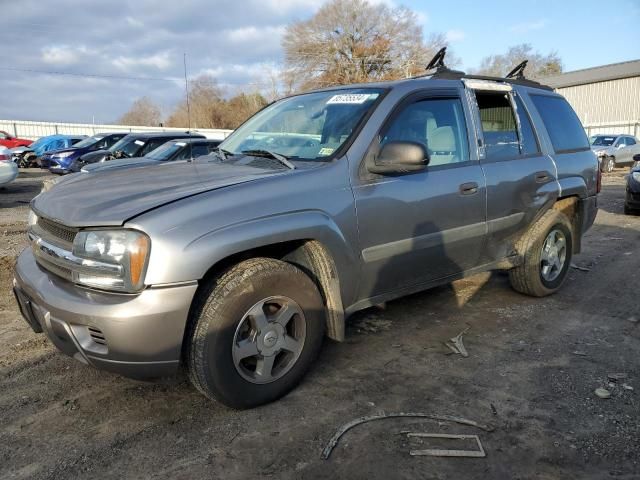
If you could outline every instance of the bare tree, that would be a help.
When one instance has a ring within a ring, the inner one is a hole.
[[[285,53],[286,71],[296,79],[299,87],[306,88],[338,84],[402,78],[423,72],[427,62],[436,51],[447,43],[442,35],[433,35],[425,43],[422,29],[414,12],[404,7],[391,8],[384,4],[373,4],[365,0],[332,0],[322,6],[311,19],[294,23],[287,27],[282,43]]]
[[[530,44],[521,44],[509,48],[505,54],[499,54],[486,57],[482,60],[479,68],[474,73],[483,75],[496,76],[502,77],[518,64],[524,60],[529,60],[525,71],[525,75],[530,78],[539,78],[550,75],[561,73],[563,68],[561,60],[557,52],[551,52],[546,55],[535,52]]]
[[[190,124],[192,128],[235,128],[247,118],[265,105],[267,101],[259,93],[241,93],[229,99],[225,99],[222,90],[213,77],[205,75],[197,78],[190,82],[189,94],[191,121],[188,121],[186,99],[179,103],[167,120],[167,126],[180,127],[186,128]]]
[[[161,110],[149,97],[143,97],[136,100],[125,114],[121,116],[117,123],[123,125],[152,126],[158,126],[161,121]]]

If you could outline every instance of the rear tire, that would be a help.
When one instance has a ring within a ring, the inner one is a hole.
[[[540,297],[550,295],[558,291],[564,282],[572,259],[573,235],[571,221],[562,213],[553,209],[546,212],[523,236],[516,245],[516,250],[523,256],[523,264],[508,271],[512,287],[517,291],[531,296]]]
[[[205,286],[197,296],[191,316],[186,348],[186,358],[190,380],[201,393],[230,407],[239,409],[250,408],[273,401],[283,396],[296,386],[317,357],[324,337],[326,315],[322,298],[314,282],[298,268],[282,261],[266,258],[256,258],[239,263]]]

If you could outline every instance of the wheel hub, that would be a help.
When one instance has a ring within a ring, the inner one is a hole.
[[[290,298],[279,296],[277,297],[268,297],[256,303],[245,313],[237,326],[233,341],[232,352],[234,364],[238,373],[246,380],[252,383],[263,384],[272,382],[280,378],[288,372],[297,361],[302,351],[306,335],[306,321],[301,307]]]
[[[541,256],[541,275],[544,280],[551,282],[557,278],[563,270],[567,251],[566,238],[561,230],[553,229],[548,235],[543,244]]]

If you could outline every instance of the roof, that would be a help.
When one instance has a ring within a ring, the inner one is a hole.
[[[128,133],[128,136],[133,137],[143,138],[166,137],[170,139],[187,138],[205,138],[203,135],[196,132],[187,132],[165,131],[158,132],[132,132]]]
[[[548,85],[554,88],[561,88],[607,81],[640,76],[640,60],[629,61],[585,69],[568,72],[544,78],[544,82]]]

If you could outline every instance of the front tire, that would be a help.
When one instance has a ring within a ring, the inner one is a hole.
[[[190,380],[201,393],[230,407],[240,409],[253,407],[273,401],[283,396],[296,386],[317,357],[324,335],[326,316],[322,298],[314,282],[298,268],[285,262],[267,258],[255,258],[237,264],[202,289],[196,300],[191,318],[191,327],[187,341],[186,357]]]
[[[517,291],[531,296],[540,297],[550,295],[559,290],[566,278],[572,257],[573,235],[571,221],[562,213],[553,209],[548,211],[525,233],[516,246],[517,251],[523,256],[523,263],[509,271],[511,285]]]
[[[613,172],[616,166],[614,157],[606,157],[603,159],[604,165],[604,172],[609,173]]]

